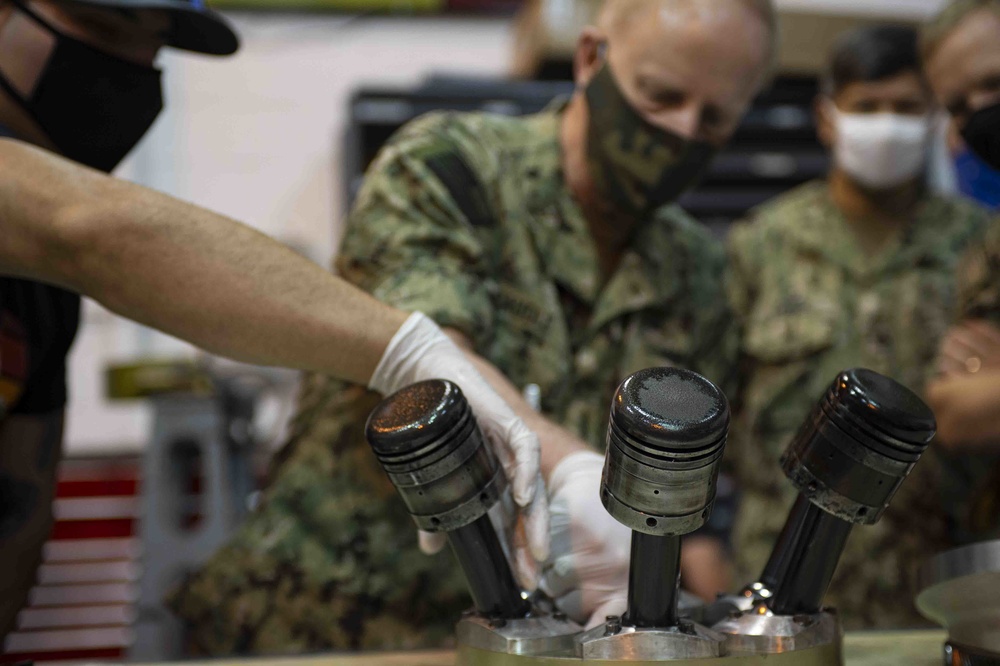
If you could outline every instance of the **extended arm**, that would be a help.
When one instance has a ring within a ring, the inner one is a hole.
[[[94,298],[114,312],[184,339],[210,351],[245,362],[313,370],[366,384],[391,338],[408,316],[384,305],[264,235],[230,219],[136,185],[114,179],[22,143],[0,139],[0,271],[62,286]]]

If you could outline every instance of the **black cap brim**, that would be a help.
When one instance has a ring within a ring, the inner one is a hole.
[[[213,55],[230,55],[239,49],[239,37],[226,19],[197,0],[63,0],[77,4],[118,9],[152,9],[166,11],[172,19],[172,26],[165,40],[167,46],[189,51]]]

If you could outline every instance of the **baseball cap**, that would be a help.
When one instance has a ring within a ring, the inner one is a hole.
[[[239,38],[227,20],[218,13],[207,7],[204,0],[62,0],[71,3],[99,8],[118,9],[152,9],[165,11],[171,17],[171,26],[167,31],[165,45],[188,51],[215,55],[230,55],[239,48]]]

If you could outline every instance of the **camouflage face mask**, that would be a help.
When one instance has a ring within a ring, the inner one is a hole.
[[[621,212],[637,219],[648,217],[659,207],[673,202],[701,178],[717,150],[709,143],[687,139],[675,133],[652,125],[629,105],[605,62],[587,86],[585,94],[589,109],[588,155],[592,177],[605,199]]]

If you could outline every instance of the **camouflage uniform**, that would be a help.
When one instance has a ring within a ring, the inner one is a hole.
[[[923,201],[902,238],[877,256],[867,256],[857,244],[824,183],[810,183],[756,210],[751,223],[735,227],[729,242],[730,274],[727,286],[731,304],[741,327],[739,389],[728,455],[744,491],[734,533],[740,573],[747,581],[759,575],[796,494],[781,472],[777,460],[802,421],[841,368],[866,367],[885,374],[920,392],[933,369],[938,344],[954,315],[956,265],[962,250],[982,234],[988,214],[968,202],[930,197]],[[938,465],[929,452],[902,486],[887,514],[878,525],[854,529],[826,601],[840,609],[848,627],[899,626],[919,622],[909,587],[912,568],[942,542],[940,498],[927,484],[934,483]]]
[[[951,455],[943,454],[945,468],[944,483],[945,499],[951,521],[951,535],[958,544],[1000,537],[1000,453],[962,453]],[[960,263],[958,282],[959,319],[983,319],[1000,326],[1000,218],[991,224],[982,242],[970,248]]]
[[[667,364],[688,366],[720,381],[733,356],[725,347],[727,320],[722,280],[724,252],[704,229],[676,208],[664,208],[640,228],[616,273],[602,287],[595,248],[584,217],[564,183],[560,165],[559,114],[551,111],[527,118],[448,114],[429,115],[404,128],[380,154],[369,173],[351,217],[338,266],[341,275],[391,305],[428,314],[441,325],[459,330],[516,385],[538,384],[544,412],[602,450],[611,395],[623,377],[644,367]],[[188,622],[196,642],[207,651],[339,648],[409,648],[439,644],[451,633],[459,612],[470,604],[449,552],[428,558],[418,551],[414,526],[364,441],[362,427],[378,397],[358,387],[312,375],[305,382],[293,435],[275,464],[263,504],[239,533],[175,598],[173,605]]]

